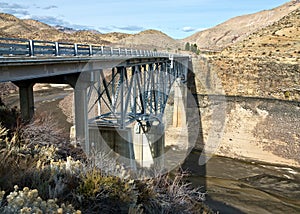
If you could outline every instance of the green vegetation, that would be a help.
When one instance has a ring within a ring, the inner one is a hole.
[[[190,43],[188,41],[185,45],[185,51],[190,51]]]
[[[188,41],[185,45],[185,51],[190,51],[198,55],[200,54],[200,50],[198,48],[197,44],[190,44]]]
[[[28,124],[19,125],[12,131],[0,124],[0,156],[1,160],[0,167],[0,213],[99,213],[211,213],[210,209],[203,204],[204,194],[183,182],[183,174],[179,173],[172,179],[167,175],[160,175],[155,178],[146,178],[142,180],[135,180],[131,178],[132,172],[128,169],[124,169],[120,166],[113,165],[114,160],[106,158],[101,159],[101,164],[108,165],[109,170],[103,171],[95,163],[95,157],[86,158],[79,145],[74,146],[67,142],[63,134],[53,124],[51,117],[40,116]]]

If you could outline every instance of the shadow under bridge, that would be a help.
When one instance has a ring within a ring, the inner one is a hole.
[[[163,156],[165,145],[164,133],[165,129],[166,121],[171,122],[174,127],[180,126],[184,119],[180,112],[185,111],[178,107],[178,99],[184,99],[182,86],[187,82],[189,58],[171,58],[160,59],[160,61],[143,63],[135,62],[107,69],[102,69],[83,72],[78,79],[75,88],[75,125],[72,132],[77,141],[81,142],[87,154],[96,154],[95,156],[102,154],[109,154],[113,157],[119,159],[135,169],[137,166],[142,167],[148,167],[156,165],[161,169],[164,163]],[[174,107],[170,120],[166,120],[166,106],[171,102]]]

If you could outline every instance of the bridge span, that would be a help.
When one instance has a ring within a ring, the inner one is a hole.
[[[25,120],[30,120],[34,113],[34,104],[33,85],[37,83],[55,83],[68,84],[74,88],[75,131],[76,139],[83,142],[86,152],[90,153],[91,141],[94,143],[98,141],[92,131],[96,129],[102,133],[101,137],[105,136],[104,132],[110,134],[104,140],[108,141],[118,130],[119,139],[123,138],[122,144],[126,145],[127,149],[120,143],[113,142],[112,147],[120,147],[119,152],[125,151],[124,155],[131,159],[135,159],[136,155],[131,142],[135,136],[128,137],[128,132],[143,133],[150,132],[155,139],[146,142],[157,146],[151,148],[152,156],[159,156],[163,151],[164,143],[163,137],[155,138],[156,135],[163,136],[162,120],[171,89],[176,81],[177,88],[174,93],[187,93],[179,86],[187,82],[190,58],[188,56],[144,50],[138,50],[82,44],[76,44],[18,39],[0,38],[0,82],[12,82],[19,87],[21,117]],[[173,123],[176,127],[180,122],[182,109],[178,108],[180,95],[175,94]],[[125,137],[119,134],[125,130]],[[131,131],[126,131],[129,126]]]

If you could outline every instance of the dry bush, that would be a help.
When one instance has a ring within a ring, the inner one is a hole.
[[[41,114],[35,116],[31,123],[27,124],[20,128],[21,138],[27,145],[54,146],[59,159],[61,158],[66,159],[66,157],[71,156],[76,159],[85,159],[84,153],[79,144],[74,145],[69,142],[69,138],[68,133],[65,133],[63,129],[59,128],[57,122],[53,118],[51,114]]]
[[[27,143],[31,144],[48,145],[58,145],[63,142],[66,141],[66,137],[62,129],[58,129],[57,126],[58,128],[57,122],[52,118],[51,114],[42,114],[38,115],[35,115],[34,119],[28,124],[23,127],[22,128],[22,139],[24,139]]]
[[[5,127],[11,130],[14,130],[17,125],[17,124],[19,120],[20,113],[18,112],[16,108],[8,108],[2,101],[0,96],[0,121],[4,127]]]
[[[40,197],[39,201],[45,205],[49,200],[53,204],[54,214],[62,211],[60,208],[67,206],[61,204],[69,204],[85,213],[107,213],[210,213],[210,210],[203,204],[204,196],[200,191],[183,182],[184,174],[177,174],[173,180],[167,175],[161,175],[150,179],[138,180],[130,179],[132,172],[119,165],[113,157],[96,153],[89,158],[79,158],[82,153],[78,152],[74,158],[64,156],[73,152],[68,151],[61,155],[60,151],[68,149],[66,146],[67,142],[49,118],[37,118],[33,122],[20,128],[10,137],[7,129],[2,126],[0,128],[0,157],[2,161],[0,163],[0,188],[6,192],[23,197],[24,193],[13,189],[14,185],[17,185],[25,190],[34,189],[39,192]],[[16,209],[19,211],[26,208],[24,204],[24,198]],[[4,196],[2,206],[8,205],[9,197]],[[19,199],[13,203],[20,203]],[[77,148],[71,148],[72,151]]]
[[[24,214],[39,213],[50,213],[61,214],[65,213],[74,214],[79,214],[82,212],[74,209],[72,205],[68,205],[62,204],[60,207],[56,202],[56,200],[50,199],[46,201],[39,197],[39,192],[35,189],[31,190],[27,187],[23,188],[23,190],[19,190],[17,185],[13,188],[16,189],[8,195],[6,204],[0,208],[1,213],[11,214],[20,213]],[[1,190],[0,196],[4,196],[5,192]]]
[[[145,200],[145,209],[146,213],[153,213],[153,214],[158,212],[163,213],[213,213],[208,207],[204,205],[205,194],[200,191],[200,188],[192,188],[190,183],[185,183],[183,178],[188,175],[181,172],[177,174],[172,178],[168,175],[162,175],[158,177],[151,179],[146,182],[148,190],[156,195],[153,197],[151,203],[147,203]]]

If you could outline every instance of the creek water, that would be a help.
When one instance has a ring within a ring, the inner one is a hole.
[[[224,157],[215,156],[208,160],[205,166],[201,166],[197,165],[200,152],[193,151],[187,159],[183,166],[184,169],[189,171],[191,175],[186,179],[195,186],[202,186],[207,195],[206,203],[214,210],[223,213],[300,213],[300,169],[286,166],[273,165],[257,162],[247,162]]]
[[[206,194],[206,204],[214,210],[220,213],[258,213],[262,214],[273,213],[300,213],[300,168],[294,168],[286,166],[273,165],[256,162],[249,162],[223,157],[215,156],[208,160],[205,166],[198,166],[198,159],[201,153],[193,150],[184,163],[182,168],[190,173],[186,180],[196,187],[201,187]],[[46,112],[52,115],[54,119],[58,121],[59,126],[63,128],[68,132],[71,125],[66,121],[66,117],[59,108],[58,104],[61,99],[71,92],[64,89],[53,88],[50,90],[35,92],[35,104],[37,112]],[[18,105],[18,95],[15,94],[3,100],[11,106]]]

